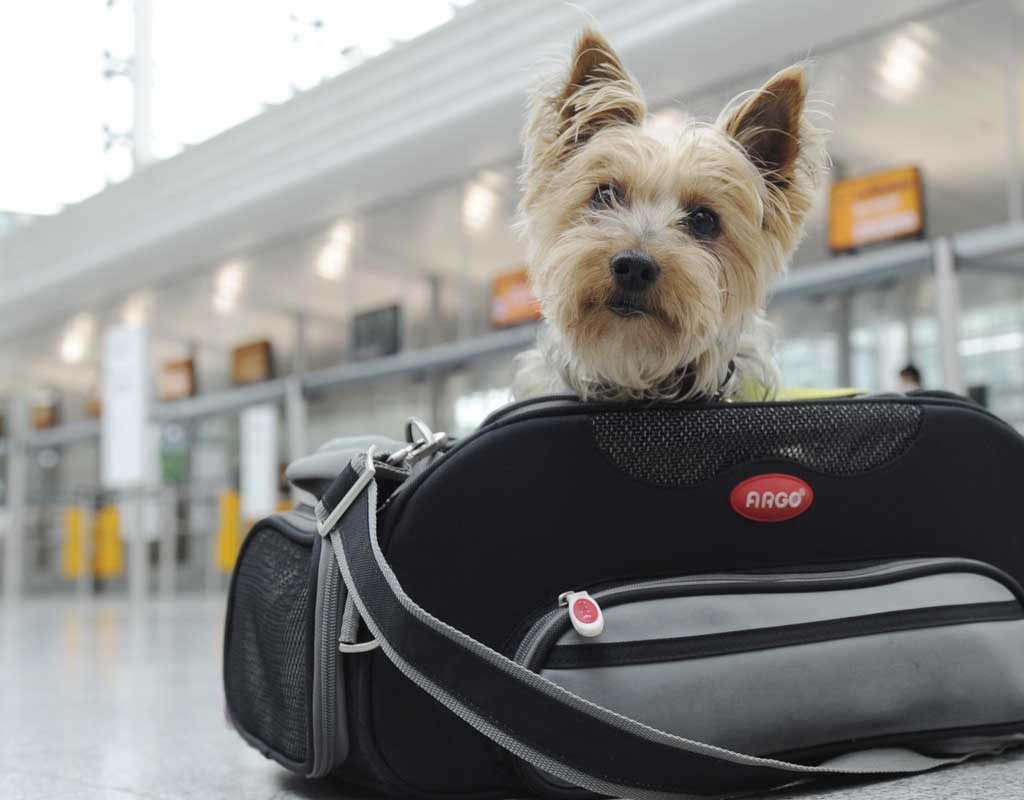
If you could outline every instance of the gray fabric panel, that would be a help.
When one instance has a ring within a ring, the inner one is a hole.
[[[851,767],[814,766],[789,763],[728,750],[713,744],[655,728],[648,723],[603,706],[595,701],[573,693],[557,683],[516,663],[433,616],[417,605],[403,590],[381,548],[377,535],[377,485],[371,480],[364,494],[365,499],[354,504],[356,508],[363,505],[373,555],[392,592],[405,608],[437,632],[489,662],[492,667],[515,676],[532,689],[558,699],[567,705],[639,737],[687,751],[700,753],[733,763],[778,768],[790,773],[863,775],[906,774],[964,760],[970,755],[940,759],[927,759],[908,751],[906,759],[887,759],[876,767],[866,761]],[[510,752],[549,774],[596,793],[613,795],[625,791],[634,800],[691,797],[685,794],[651,792],[608,784],[534,750],[506,734],[491,722],[482,718],[439,687],[396,653],[356,592],[339,533],[336,527],[329,536],[347,587],[368,628],[385,653],[403,674],[479,731]]]
[[[604,609],[605,629],[600,637],[586,638],[571,630],[561,637],[559,644],[600,645],[604,643],[699,635],[819,621],[899,610],[972,603],[1011,601],[1016,598],[1007,587],[990,577],[967,573],[948,573],[910,579],[893,584],[858,589],[810,592],[717,595],[665,598],[625,603]]]
[[[1024,721],[1024,622],[1012,621],[935,628],[686,661],[579,670],[546,670],[541,674],[572,692],[658,729],[736,751],[761,754],[803,748],[837,741],[921,730]]]
[[[355,455],[364,452],[372,445],[376,446],[380,451],[389,453],[406,446],[402,442],[383,436],[344,437],[332,440],[324,445],[315,453],[293,461],[286,469],[286,478],[293,484],[302,489],[305,481],[320,481],[333,479],[344,469]]]

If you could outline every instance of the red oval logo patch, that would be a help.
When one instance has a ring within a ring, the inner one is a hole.
[[[793,476],[779,473],[758,475],[744,480],[733,489],[730,495],[730,504],[737,513],[748,519],[759,522],[778,522],[791,519],[803,513],[811,506],[814,497],[812,488],[804,481]]]

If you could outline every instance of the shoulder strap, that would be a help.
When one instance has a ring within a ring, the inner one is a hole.
[[[935,758],[896,748],[847,754],[817,767],[741,754],[662,731],[575,695],[432,616],[406,595],[383,553],[377,538],[377,486],[372,447],[365,458],[357,459],[340,474],[317,508],[321,536],[329,537],[349,593],[361,617],[388,659],[408,678],[467,723],[516,756],[551,775],[597,794],[632,797],[638,800],[728,795],[784,785],[823,775],[895,775],[920,772],[965,759],[977,753],[951,758]]]

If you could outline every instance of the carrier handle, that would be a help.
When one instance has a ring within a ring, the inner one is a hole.
[[[316,508],[320,536],[330,539],[344,582],[363,620],[384,653],[400,672],[479,732],[543,772],[593,793],[647,800],[718,797],[782,786],[821,776],[894,776],[922,772],[985,753],[999,753],[1005,745],[953,757],[932,757],[897,747],[847,753],[815,767],[748,755],[667,733],[581,698],[432,616],[406,595],[382,552],[377,534],[377,487],[372,449],[343,470]],[[323,503],[339,497],[330,509]]]

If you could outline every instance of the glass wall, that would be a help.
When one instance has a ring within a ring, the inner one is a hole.
[[[1024,430],[1024,257],[1020,254],[1009,254],[987,265],[977,265],[961,270],[961,331],[960,352],[964,381],[969,391],[998,414],[1019,428]]]

